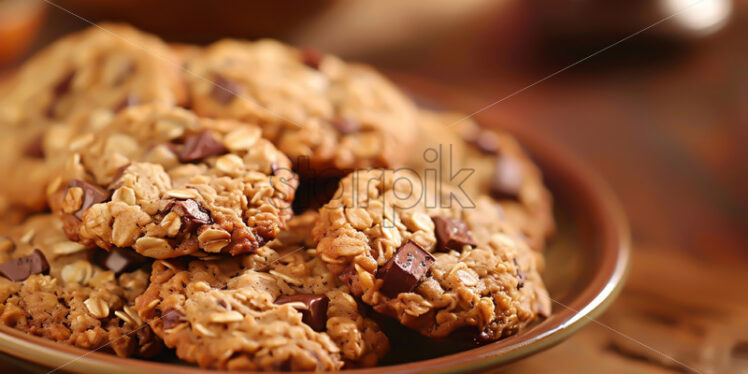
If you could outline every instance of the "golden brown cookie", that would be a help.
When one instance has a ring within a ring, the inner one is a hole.
[[[396,318],[403,324],[430,337],[444,337],[461,328],[471,327],[476,340],[483,342],[496,340],[514,333],[550,310],[548,296],[538,272],[542,269],[542,257],[533,251],[517,236],[512,224],[502,217],[500,209],[490,198],[477,198],[474,206],[465,205],[458,199],[452,199],[456,191],[445,184],[438,189],[426,188],[415,174],[406,171],[368,170],[354,172],[342,180],[335,198],[320,209],[320,219],[313,229],[313,237],[318,242],[317,255],[337,275],[348,284],[352,293],[379,312]]]
[[[254,254],[233,258],[207,258],[189,261],[156,261],[148,290],[137,301],[138,311],[169,347],[173,347],[181,359],[205,367],[233,370],[280,370],[305,371],[337,370],[343,367],[373,366],[389,350],[387,338],[373,321],[363,316],[356,301],[339,282],[314,255],[314,250],[303,243],[309,239],[309,230],[317,218],[314,212],[291,219],[289,230],[282,232],[282,236]]]
[[[542,175],[539,169],[523,149],[517,140],[507,133],[499,130],[482,129],[473,121],[458,113],[445,113],[422,110],[419,114],[420,139],[408,164],[424,177],[435,175],[442,182],[455,185],[465,191],[469,198],[488,195],[497,200],[503,209],[504,215],[518,227],[522,236],[526,239],[533,249],[542,250],[548,237],[555,231],[551,195],[544,185]]]
[[[182,76],[180,59],[160,39],[123,25],[103,24],[65,37],[47,47],[22,66],[10,79],[0,95],[0,176],[5,182],[0,187],[0,213],[9,212],[22,218],[26,213],[41,211],[46,207],[45,188],[54,174],[61,166],[60,162],[77,136],[95,129],[123,108],[139,103],[161,103],[167,105],[185,104],[186,92]]]
[[[298,165],[298,171],[308,177],[328,172],[344,175],[346,168],[399,167],[407,156],[403,149],[414,142],[417,136],[415,124],[416,112],[415,105],[390,82],[371,68],[362,65],[346,63],[334,57],[309,50],[301,51],[271,40],[252,42],[224,40],[206,47],[203,53],[189,62],[189,69],[196,75],[187,77],[195,111],[204,116],[238,119],[259,124],[263,129],[264,136],[271,140]],[[310,165],[305,167],[307,159]]]
[[[192,254],[221,253],[239,254],[252,252],[277,236],[291,214],[290,206],[297,183],[288,158],[262,137],[259,127],[231,120],[215,120],[200,118],[184,109],[155,105],[145,105],[125,109],[99,131],[80,141],[66,162],[64,175],[54,183],[51,196],[51,207],[63,217],[67,236],[86,245],[97,245],[104,248],[132,248],[144,256],[162,259]]]
[[[22,224],[11,229],[0,240],[0,323],[19,330],[48,339],[84,348],[113,352],[120,356],[152,357],[162,350],[162,342],[140,318],[134,308],[135,297],[143,293],[147,285],[150,266],[144,259],[120,257],[121,253],[106,254],[97,249],[87,248],[66,238],[62,232],[62,223],[52,215],[32,216]]]

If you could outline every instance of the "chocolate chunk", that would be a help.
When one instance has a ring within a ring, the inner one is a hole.
[[[199,133],[190,135],[185,139],[184,144],[178,155],[180,160],[183,162],[190,162],[199,160],[210,156],[219,155],[227,152],[227,150],[222,143],[215,139],[209,130],[206,130]]]
[[[39,249],[35,249],[30,255],[11,260],[0,265],[0,274],[12,281],[16,282],[26,280],[30,275],[37,274],[46,274],[49,270],[49,265],[43,253]]]
[[[288,303],[295,303],[294,307],[302,313],[302,321],[311,327],[316,331],[320,332],[326,330],[327,311],[329,300],[328,296],[322,295],[296,294],[298,295],[284,296],[280,296],[274,303],[280,305]]]
[[[434,216],[431,220],[434,222],[437,242],[437,250],[446,251],[452,250],[461,251],[464,245],[476,246],[477,244],[472,237],[472,235],[466,223],[460,220],[447,218],[442,216]]]
[[[359,279],[358,274],[353,263],[351,263],[337,277],[345,284],[346,284],[354,295],[360,295],[362,292],[361,288],[359,284]]]
[[[519,290],[524,287],[525,282],[526,280],[526,276],[524,272],[521,269],[516,258],[513,258],[513,262],[515,266],[518,279],[518,283],[516,287],[518,291]]]
[[[193,232],[202,225],[212,224],[213,222],[208,212],[197,202],[191,199],[184,200],[176,200],[170,205],[168,210],[175,213],[181,217],[182,224],[181,231],[186,232]]]
[[[129,94],[112,109],[116,113],[129,107],[137,105],[141,102],[140,101],[138,97],[132,94]]]
[[[377,271],[376,277],[384,281],[379,291],[386,296],[392,298],[403,292],[409,292],[413,290],[419,281],[427,272],[431,265],[435,262],[435,258],[423,249],[413,241],[409,241],[395,251],[397,252],[383,265]]]
[[[101,266],[114,272],[118,275],[125,272],[130,272],[135,270],[146,262],[146,258],[131,250],[124,249],[115,247],[109,251],[97,251],[97,263]]]
[[[167,309],[163,314],[161,318],[163,322],[163,328],[167,330],[174,327],[183,321],[184,315],[179,311],[175,309]]]
[[[498,199],[506,199],[515,200],[519,198],[524,172],[523,167],[518,159],[508,156],[499,156],[497,158],[493,178],[491,182],[491,192],[492,196]]]
[[[74,77],[76,73],[75,71],[71,71],[66,75],[55,85],[53,89],[53,93],[55,97],[55,99],[65,95],[69,92],[72,86],[72,82]]]
[[[222,105],[226,105],[233,101],[235,97],[240,93],[243,87],[240,83],[220,75],[216,75],[214,79],[210,95],[212,99]]]
[[[43,141],[43,137],[44,136],[40,135],[35,138],[28,144],[24,150],[23,154],[28,157],[35,158],[44,158]]]
[[[116,189],[117,187],[115,186],[119,181],[122,177],[127,168],[132,164],[128,163],[116,169],[108,188],[112,190]]]
[[[303,63],[311,68],[318,70],[324,55],[315,48],[307,47],[302,50],[301,57],[302,63]]]
[[[496,339],[492,338],[490,334],[485,331],[481,331],[475,338],[476,343],[479,344],[486,344],[491,342]]]
[[[53,87],[52,91],[53,95],[49,104],[46,110],[45,115],[49,118],[55,118],[55,109],[60,98],[69,92],[72,86],[72,82],[76,72],[72,71],[66,75]]]
[[[350,119],[342,118],[336,118],[330,122],[333,127],[341,134],[349,134],[360,130],[361,125],[358,121]]]
[[[499,142],[496,134],[490,131],[484,131],[476,131],[470,138],[465,140],[470,144],[474,146],[480,151],[485,154],[499,154]]]
[[[109,195],[105,191],[98,187],[77,179],[69,182],[66,189],[66,195],[69,188],[78,187],[82,189],[83,193],[81,207],[73,215],[79,219],[82,219],[82,213],[95,204],[103,202],[109,199]]]

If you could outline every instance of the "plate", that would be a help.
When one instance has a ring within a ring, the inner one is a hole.
[[[454,341],[430,341],[394,324],[383,326],[391,334],[392,353],[382,362],[387,366],[349,371],[357,373],[464,372],[474,372],[492,369],[548,348],[568,337],[602,313],[622,289],[627,271],[630,253],[630,238],[628,225],[622,209],[609,187],[578,158],[571,152],[536,133],[513,127],[513,131],[541,167],[546,181],[554,196],[558,231],[546,251],[546,267],[543,276],[553,300],[553,313],[549,318],[514,336],[480,347],[475,347]],[[0,348],[5,362],[11,361],[33,371],[47,372],[52,368],[75,372],[90,373],[206,373],[210,371],[174,362],[172,357],[160,362],[121,358],[106,353],[92,352],[34,337],[6,327],[0,327]],[[488,127],[501,127],[489,119],[481,123]]]

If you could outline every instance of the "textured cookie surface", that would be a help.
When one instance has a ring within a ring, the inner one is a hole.
[[[99,264],[94,254],[100,250],[90,249],[67,239],[62,232],[61,222],[51,214],[32,217],[7,232],[7,236],[0,238],[0,263],[7,264],[14,259],[22,258],[31,254],[37,248],[48,261],[48,272],[27,275],[25,280],[12,281],[0,275],[0,323],[33,335],[87,349],[96,349],[113,352],[120,356],[151,357],[162,350],[162,342],[147,325],[143,324],[134,307],[135,297],[143,293],[147,285],[149,267],[147,263],[130,261],[126,267],[116,267],[117,272]],[[99,259],[105,264],[116,265],[116,261],[108,262],[103,258]],[[4,274],[9,270],[6,265],[2,265]]]
[[[115,111],[137,103],[157,103],[176,105],[184,102],[186,95],[181,70],[179,56],[175,54],[158,38],[123,25],[105,23],[65,37],[52,44],[25,64],[14,78],[9,89],[0,102],[0,116],[15,124],[28,123],[39,120],[64,120],[87,114],[95,109],[107,109]]]
[[[52,208],[63,216],[66,234],[72,239],[88,245],[95,244],[104,248],[131,247],[144,256],[162,259],[184,255],[226,252],[233,254],[252,252],[276,236],[291,213],[290,207],[297,181],[290,169],[290,161],[268,141],[262,138],[260,128],[235,121],[202,119],[183,109],[152,105],[131,107],[123,111],[100,131],[92,135],[67,161],[64,177],[55,183],[57,187],[51,196]]]
[[[320,209],[320,219],[313,231],[318,257],[327,263],[332,272],[348,283],[352,293],[381,313],[397,318],[402,323],[430,337],[444,337],[462,327],[472,327],[476,339],[483,342],[495,340],[514,333],[550,310],[548,297],[538,272],[542,264],[542,258],[527,247],[523,240],[517,238],[516,229],[501,216],[500,210],[490,198],[476,198],[473,208],[451,198],[455,191],[444,185],[439,193],[424,187],[413,173],[387,170],[355,171],[342,180],[336,198]]]
[[[481,129],[476,123],[458,113],[444,113],[421,110],[419,114],[420,139],[408,164],[423,175],[425,170],[440,171],[439,179],[443,182],[457,184],[470,196],[490,195],[499,202],[507,219],[519,228],[522,235],[535,250],[543,250],[546,240],[555,230],[551,195],[544,185],[541,172],[516,140],[508,133],[498,130]]]
[[[189,88],[194,100],[194,109],[199,114],[214,117],[232,118],[261,123],[266,137],[270,139],[296,163],[303,163],[302,157],[309,158],[310,170],[298,169],[304,174],[331,172],[339,174],[341,169],[376,167],[399,167],[405,157],[403,150],[415,140],[416,134],[414,104],[380,74],[365,66],[345,63],[334,57],[310,51],[300,51],[273,41],[248,42],[224,40],[207,47],[203,54],[189,62],[189,69],[198,76],[189,78]]]
[[[178,260],[156,261],[151,278],[151,284],[145,294],[136,300],[139,313],[164,340],[166,345],[174,348],[181,359],[206,367],[235,370],[336,370],[343,367],[372,366],[388,351],[388,340],[374,322],[362,316],[355,300],[303,242],[308,241],[310,227],[316,217],[312,214],[294,218],[281,238],[260,249],[258,253],[229,259],[204,258],[187,263]],[[314,307],[316,301],[323,302],[324,307]]]
[[[186,92],[180,69],[180,60],[157,38],[123,25],[102,24],[103,29],[96,27],[65,37],[49,46],[25,64],[12,76],[0,96],[0,177],[8,182],[0,185],[0,212],[13,212],[22,217],[23,213],[41,211],[46,207],[44,188],[61,165],[59,161],[69,145],[77,135],[93,129],[122,108],[139,103],[158,103],[177,105],[185,102]]]

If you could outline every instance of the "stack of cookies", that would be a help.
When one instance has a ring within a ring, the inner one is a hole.
[[[26,63],[0,88],[0,232],[0,324],[48,339],[121,356],[160,359],[171,348],[179,359],[203,367],[230,370],[334,370],[381,365],[390,347],[381,323],[390,320],[434,340],[459,335],[481,345],[513,334],[551,313],[549,299],[541,278],[545,240],[554,232],[550,195],[537,168],[511,135],[482,129],[460,115],[423,110],[373,69],[310,50],[298,50],[274,41],[220,41],[206,47],[168,45],[157,38],[124,25],[103,24],[59,40]]]

